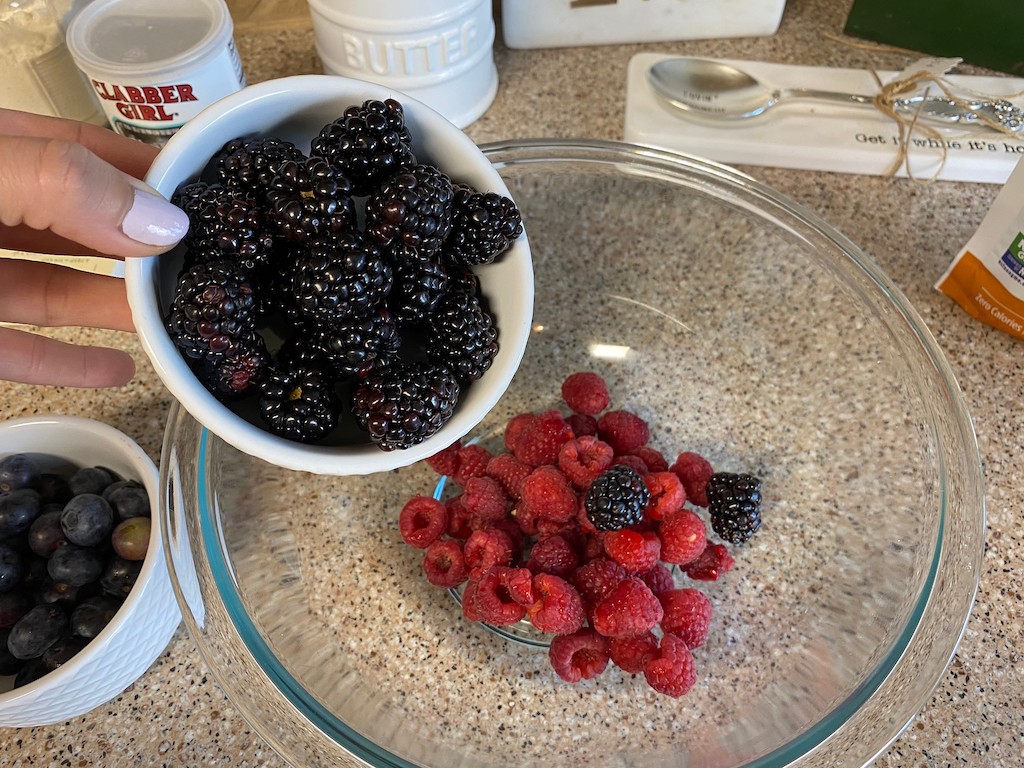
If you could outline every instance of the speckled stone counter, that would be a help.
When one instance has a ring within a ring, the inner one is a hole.
[[[1024,620],[1018,564],[1024,557],[1024,546],[1017,528],[1024,514],[1024,475],[1019,464],[1024,415],[1019,403],[1024,372],[1024,345],[976,321],[931,286],[977,227],[998,191],[994,186],[944,182],[924,185],[905,180],[762,168],[742,169],[816,211],[856,241],[886,270],[924,318],[954,369],[974,419],[985,467],[988,521],[985,563],[978,599],[957,656],[921,715],[878,761],[878,766],[1019,766],[1024,738],[1024,689],[1018,647],[1024,639]],[[907,60],[845,45],[828,37],[841,32],[851,0],[790,0],[779,33],[767,38],[523,51],[495,48],[501,86],[493,106],[466,132],[479,143],[519,137],[581,137],[616,139],[622,136],[627,63],[639,51],[659,51],[800,64],[899,69]],[[0,764],[16,766],[284,766],[284,762],[249,727],[218,688],[188,635],[181,628],[160,660],[123,695],[78,720],[36,729],[0,730]],[[48,413],[84,415],[105,421],[132,435],[156,460],[170,400],[133,336],[108,332],[65,328],[51,333],[70,342],[123,346],[135,355],[139,369],[134,382],[119,390],[93,391],[0,384],[0,419]],[[310,28],[301,25],[282,30],[239,30],[236,39],[250,81],[320,71]]]

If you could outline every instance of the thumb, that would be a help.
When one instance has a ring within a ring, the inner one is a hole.
[[[0,223],[9,226],[25,225],[36,230],[47,230],[101,253],[114,256],[144,256],[163,252],[174,246],[188,230],[188,219],[184,213],[142,182],[120,171],[79,144],[58,139],[0,136]]]

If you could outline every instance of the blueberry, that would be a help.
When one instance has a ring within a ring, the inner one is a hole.
[[[12,627],[8,640],[8,648],[15,657],[23,660],[38,658],[67,631],[69,622],[65,611],[58,606],[42,605],[33,608],[27,613]]]
[[[13,454],[0,459],[0,492],[7,492],[23,488],[34,488],[38,484],[41,472],[39,466],[35,460],[26,454]]]
[[[95,546],[109,539],[114,523],[114,513],[108,502],[100,495],[92,493],[82,493],[75,496],[65,505],[61,517],[61,526],[69,542],[83,546]]]
[[[137,579],[143,565],[143,561],[129,561],[119,557],[114,557],[107,566],[102,575],[100,582],[104,590],[108,594],[123,598],[129,594]]]
[[[40,494],[34,489],[22,488],[0,495],[0,539],[14,536],[27,530],[35,518],[40,514],[42,506]]]
[[[45,651],[41,658],[46,672],[52,671],[69,661],[86,646],[85,640],[66,635],[59,639]]]
[[[103,496],[110,504],[119,520],[124,520],[136,517],[149,517],[151,513],[150,501],[145,486],[134,480],[121,480],[114,483],[104,491]]]
[[[89,640],[97,636],[112,619],[119,609],[123,601],[111,595],[104,594],[92,597],[80,603],[74,610],[71,616],[70,630],[74,635],[84,639]]]
[[[38,489],[44,502],[51,503],[56,503],[62,506],[73,496],[67,480],[64,476],[54,473],[49,473],[45,472],[41,474]]]
[[[73,473],[68,480],[68,485],[72,495],[88,494],[102,494],[103,490],[117,479],[110,471],[102,467],[93,466],[80,469]]]
[[[28,545],[34,553],[42,557],[48,558],[59,548],[69,543],[61,525],[62,509],[43,512],[31,525],[28,532]]]
[[[10,628],[35,606],[35,602],[28,588],[17,588],[5,593],[0,593],[0,628]]]
[[[33,682],[44,676],[46,671],[41,658],[36,658],[25,662],[17,674],[14,681],[13,687],[18,688]]]
[[[78,600],[79,588],[63,582],[49,579],[34,592],[36,604],[45,604],[49,605],[56,604],[61,605],[71,610]]]
[[[98,579],[104,573],[104,565],[102,559],[96,551],[90,548],[69,545],[60,548],[52,555],[48,562],[48,573],[53,580],[74,587],[81,586]]]
[[[6,542],[0,541],[0,594],[10,591],[22,583],[26,569],[24,559],[21,554]]]
[[[10,628],[0,629],[0,675],[5,676],[17,674],[23,664],[22,660],[18,659],[11,654],[7,645],[7,640],[11,631]]]

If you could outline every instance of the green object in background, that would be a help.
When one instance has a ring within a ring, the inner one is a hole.
[[[1024,77],[1024,48],[1019,40],[1024,28],[1024,0],[854,0],[844,31],[846,35],[933,55],[962,58],[964,62]]]

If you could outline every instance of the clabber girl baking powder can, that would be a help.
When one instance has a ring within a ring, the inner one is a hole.
[[[234,44],[232,18],[223,0],[94,0],[72,22],[67,33],[67,45],[77,66],[86,75],[114,131],[160,147],[185,123],[215,101],[246,86],[241,62]]]

